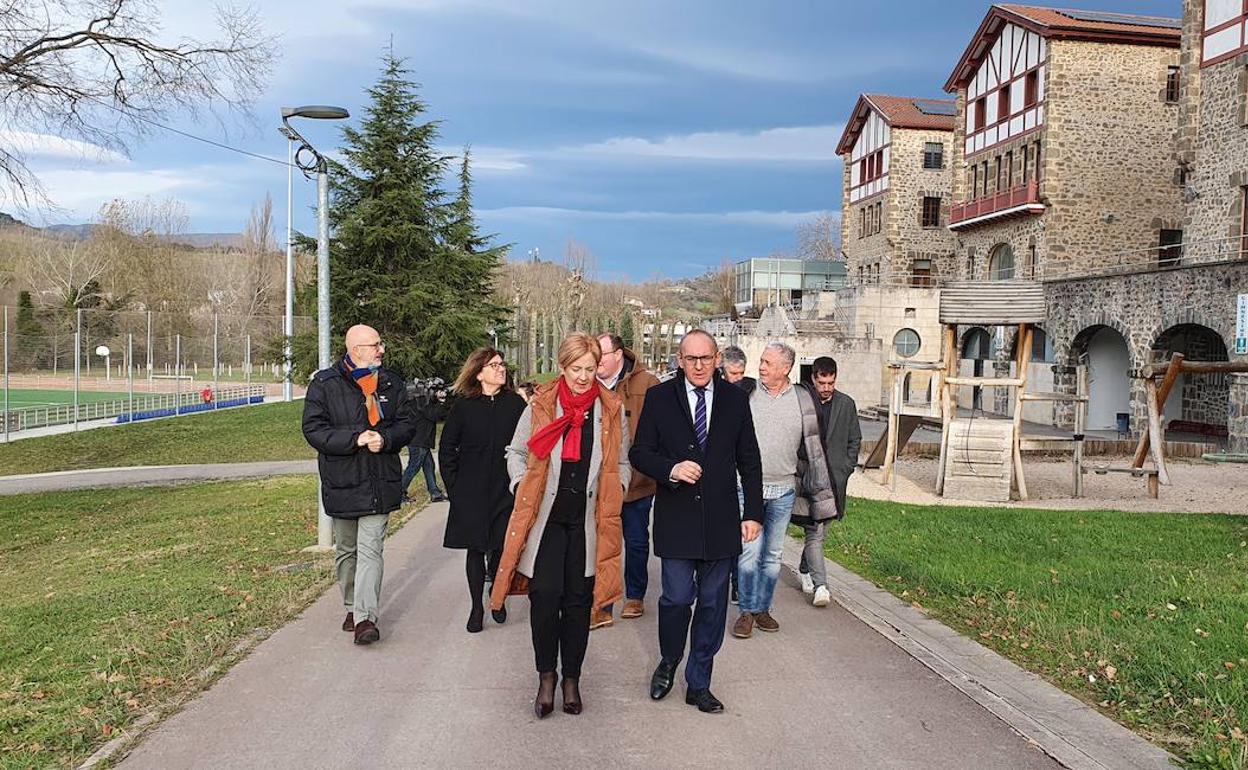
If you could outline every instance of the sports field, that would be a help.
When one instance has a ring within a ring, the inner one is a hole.
[[[72,404],[74,400],[73,390],[29,389],[10,389],[8,393],[9,401],[9,408],[15,410],[29,407],[50,406],[62,404]],[[124,391],[117,392],[79,391],[79,404],[123,400],[129,395]],[[0,407],[3,407],[3,390],[0,390]],[[144,394],[136,394],[137,402]]]

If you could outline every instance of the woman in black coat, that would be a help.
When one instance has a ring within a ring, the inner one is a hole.
[[[439,463],[450,506],[443,547],[467,550],[466,570],[472,606],[466,628],[471,633],[481,632],[483,625],[483,593],[487,570],[492,579],[497,569],[514,500],[510,491],[504,451],[510,442],[526,404],[508,385],[506,366],[501,352],[489,347],[476,350],[469,356],[455,382],[454,391],[457,396],[445,423],[439,448]],[[500,624],[507,618],[504,608],[492,613],[494,620]]]

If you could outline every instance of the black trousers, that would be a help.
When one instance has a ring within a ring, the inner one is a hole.
[[[540,543],[529,588],[531,630],[537,672],[554,672],[562,657],[562,675],[566,678],[579,678],[589,636],[589,620],[593,597],[594,577],[585,577],[586,543],[584,522],[565,523],[549,520],[546,525]]]

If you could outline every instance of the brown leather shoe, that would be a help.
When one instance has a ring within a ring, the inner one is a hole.
[[[630,619],[644,616],[644,601],[637,599],[626,599],[621,612],[621,619]]]
[[[353,632],[355,629],[355,625],[352,612],[347,612],[341,627],[343,632]]]
[[[380,640],[380,634],[374,622],[369,620],[365,620],[355,625],[354,634],[354,643],[358,645],[366,645]]]
[[[614,622],[611,613],[600,610],[592,610],[589,625],[590,630],[612,626]]]
[[[751,638],[755,621],[755,616],[749,613],[741,613],[733,626],[732,631],[733,636],[742,639]]]
[[[780,628],[779,623],[770,615],[768,611],[755,614],[754,619],[757,626],[760,630],[767,632],[777,632]]]

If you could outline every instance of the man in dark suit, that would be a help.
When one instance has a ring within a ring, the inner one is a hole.
[[[758,538],[763,517],[761,460],[746,393],[721,381],[717,373],[720,356],[713,336],[697,329],[681,339],[678,376],[648,390],[630,456],[634,468],[659,482],[653,515],[654,553],[662,559],[662,588],[658,619],[661,660],[652,677],[650,695],[657,701],[669,693],[688,638],[691,651],[685,672],[687,685],[686,702],[706,713],[722,713],[724,706],[709,690],[714,657],[722,644],[727,614],[729,569],[741,552],[741,544]],[[738,503],[737,475],[743,484],[744,516]]]

